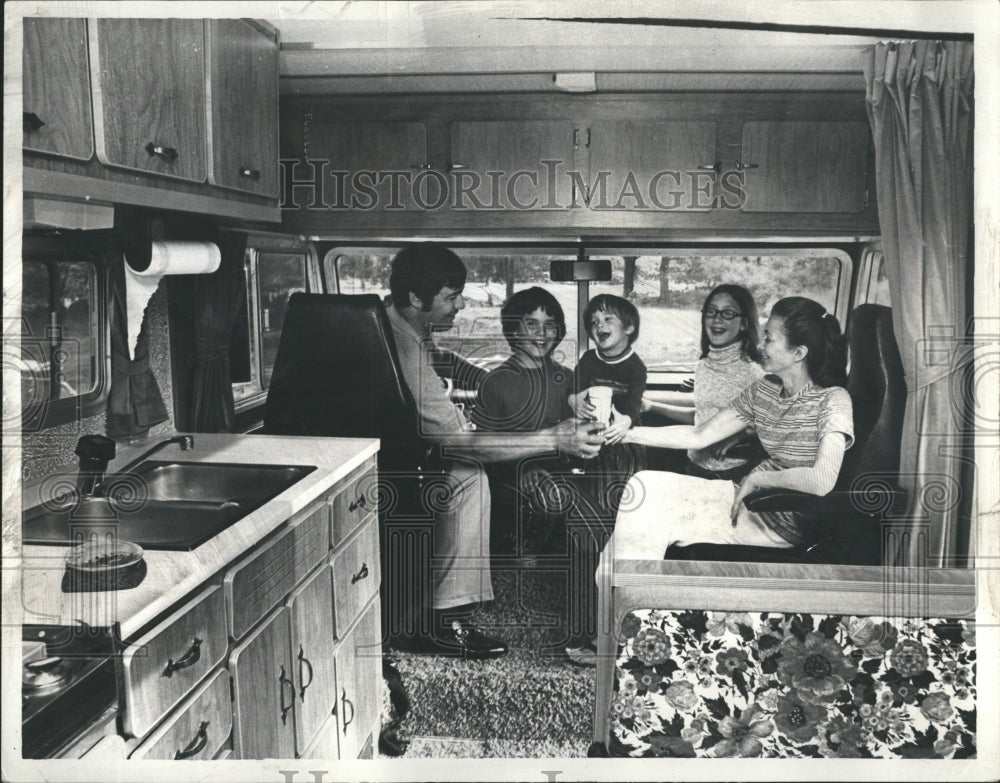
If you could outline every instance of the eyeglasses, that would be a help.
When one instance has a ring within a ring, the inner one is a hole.
[[[710,320],[716,318],[714,317],[719,316],[726,321],[730,321],[737,317],[743,316],[741,315],[743,314],[730,308],[726,308],[721,310],[709,307],[702,311],[703,317]]]

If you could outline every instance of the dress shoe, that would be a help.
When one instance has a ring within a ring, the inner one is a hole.
[[[500,657],[506,654],[509,648],[506,642],[487,635],[474,626],[464,621],[454,620],[449,627],[438,631],[436,638],[428,637],[411,637],[405,640],[397,639],[395,646],[402,651],[418,654],[437,655],[459,657],[468,660],[480,660]]]

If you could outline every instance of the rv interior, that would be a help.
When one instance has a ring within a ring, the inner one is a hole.
[[[997,347],[996,150],[997,6],[987,3],[779,4],[767,11],[733,3],[329,2],[298,9],[266,3],[240,4],[242,18],[194,17],[193,4],[154,7],[36,3],[6,14],[6,102],[23,102],[23,128],[5,120],[5,160],[21,163],[20,204],[5,173],[5,218],[20,210],[22,231],[4,231],[4,674],[22,659],[20,737],[3,759],[14,780],[28,767],[60,780],[50,760],[125,761],[107,774],[138,780],[153,760],[301,759],[300,768],[375,759],[433,775],[421,759],[586,759],[591,780],[611,773],[600,756],[929,759],[972,780],[986,762],[995,678],[979,679],[998,647],[984,562],[997,554]],[[520,351],[500,327],[504,304],[529,288],[557,302],[566,323],[549,355],[573,381],[595,344],[586,305],[600,294],[631,305],[646,377],[636,427],[693,423],[711,327],[721,332],[741,311],[704,313],[716,285],[742,285],[754,298],[761,335],[778,300],[806,296],[837,321],[849,350],[844,385],[853,437],[833,490],[750,495],[747,510],[808,520],[810,537],[767,547],[705,542],[669,547],[614,526],[639,515],[664,531],[703,502],[655,487],[690,468],[687,448],[633,447],[638,461],[600,485],[607,461],[562,457],[563,486],[626,486],[592,521],[574,506],[547,547],[527,547],[519,502],[504,507],[493,460],[430,444],[421,389],[412,387],[391,306],[390,269],[399,249],[429,243],[453,249],[467,270],[460,305],[421,366],[467,421],[482,420],[484,380]],[[510,648],[492,661],[422,653],[394,643],[442,568],[440,519],[456,495],[450,464],[482,477],[481,518],[515,530],[514,544],[464,564],[491,587],[471,619]],[[566,656],[579,621],[593,650],[587,666]]]

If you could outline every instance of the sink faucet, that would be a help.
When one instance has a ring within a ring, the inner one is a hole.
[[[193,437],[189,435],[182,435],[165,439],[159,442],[123,467],[119,469],[116,473],[121,474],[127,473],[131,469],[162,449],[172,444],[179,444],[181,451],[190,451],[193,447]]]
[[[91,497],[99,493],[109,462],[116,456],[116,444],[114,440],[102,435],[86,435],[79,439],[74,453],[80,458],[79,471],[76,487],[78,498]],[[172,444],[178,444],[183,452],[193,449],[193,436],[184,435],[164,439],[116,472],[125,473],[153,454]]]

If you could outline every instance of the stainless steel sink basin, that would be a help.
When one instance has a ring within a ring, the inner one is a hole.
[[[149,549],[192,550],[249,514],[313,471],[315,466],[263,465],[162,461],[151,460],[134,467],[129,473],[110,476],[102,485],[105,498],[86,502],[82,507],[70,502],[52,502],[26,510],[22,518],[24,544],[66,545],[76,543],[80,533],[104,531]]]

